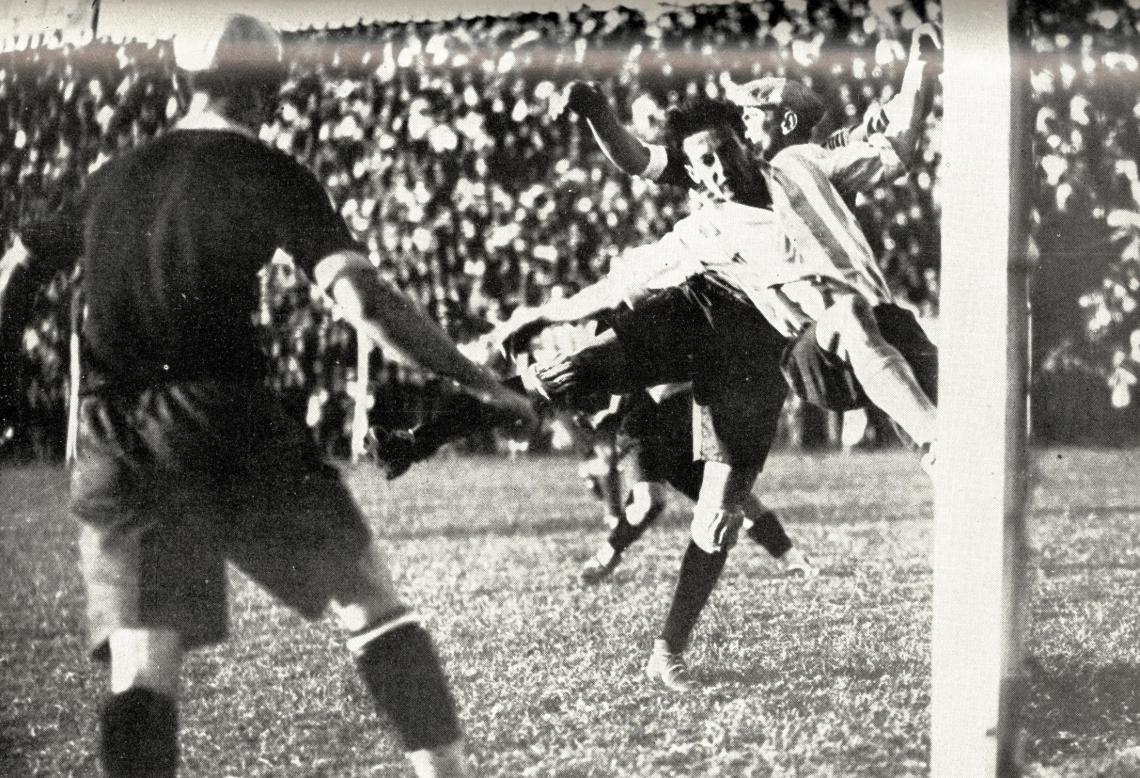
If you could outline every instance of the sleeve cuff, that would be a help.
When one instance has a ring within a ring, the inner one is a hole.
[[[663,174],[668,162],[668,157],[666,147],[661,145],[653,144],[647,144],[650,157],[649,161],[645,169],[640,175],[644,178],[652,180],[656,180]]]

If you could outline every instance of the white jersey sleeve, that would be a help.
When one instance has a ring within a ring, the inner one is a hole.
[[[845,195],[863,192],[879,184],[892,181],[906,172],[906,168],[889,140],[882,133],[875,133],[867,138],[831,148],[813,144],[802,144],[790,147],[780,154],[790,152],[801,157],[808,158],[818,167],[841,194]]]
[[[632,307],[639,301],[656,291],[676,287],[701,272],[700,262],[686,247],[678,243],[672,232],[654,243],[628,249],[612,261],[607,281],[614,284],[621,298]]]

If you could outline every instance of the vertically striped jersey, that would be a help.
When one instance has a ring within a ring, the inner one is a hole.
[[[891,302],[892,295],[859,224],[841,196],[845,193],[862,191],[899,175],[903,170],[902,162],[887,139],[881,135],[873,135],[867,140],[833,148],[810,144],[800,144],[784,148],[764,167],[778,224],[788,240],[781,257],[786,266],[781,274],[786,284],[796,280],[831,279],[850,287],[874,304]]]

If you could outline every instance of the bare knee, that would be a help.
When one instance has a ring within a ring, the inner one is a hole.
[[[352,570],[346,574],[346,584],[333,600],[331,608],[341,628],[350,633],[358,633],[397,614],[406,613],[409,609],[400,596],[392,578],[385,559],[378,549],[373,545],[357,557]]]
[[[139,687],[177,697],[183,648],[180,634],[172,628],[118,628],[109,636],[111,679],[111,692],[117,694]]]
[[[657,482],[643,482],[635,483],[631,490],[631,500],[626,510],[626,521],[633,526],[638,526],[646,522],[654,520],[664,509],[666,505],[665,492],[663,485]]]
[[[709,553],[717,553],[734,545],[744,520],[744,506],[747,502],[758,474],[758,469],[750,467],[745,468],[731,466],[722,463],[708,462],[705,466],[701,489],[690,528],[692,540],[703,550]]]

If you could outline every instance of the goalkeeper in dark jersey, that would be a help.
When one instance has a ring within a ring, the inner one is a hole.
[[[280,37],[264,23],[247,16],[232,16],[196,62],[190,111],[170,132],[101,166],[66,213],[24,230],[22,237],[33,256],[71,262],[81,256],[87,312],[82,329],[85,370],[76,462],[71,475],[71,509],[78,520],[90,651],[110,664],[110,692],[100,712],[100,762],[109,776],[172,776],[178,768],[178,673],[185,651],[223,640],[227,631],[225,561],[232,562],[290,607],[311,619],[331,607],[345,631],[363,680],[380,714],[392,721],[417,774],[466,775],[460,727],[448,685],[428,634],[399,592],[358,508],[333,467],[323,464],[306,431],[267,390],[252,315],[258,303],[257,272],[280,248],[336,302],[361,335],[394,346],[429,371],[463,385],[508,417],[534,421],[529,403],[462,356],[449,339],[399,291],[381,280],[314,177],[291,158],[258,141],[258,127],[271,117],[285,75]],[[1,300],[0,320],[20,306]]]

